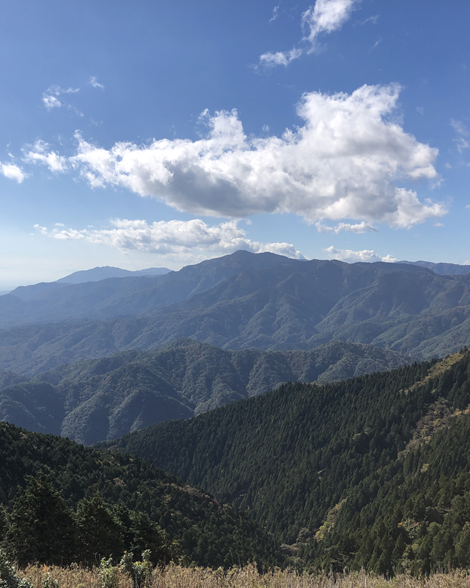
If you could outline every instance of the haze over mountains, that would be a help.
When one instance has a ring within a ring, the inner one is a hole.
[[[24,287],[0,298],[0,324],[3,329],[0,344],[0,368],[29,376],[83,359],[100,357],[131,349],[146,350],[157,349],[177,339],[187,337],[227,349],[259,349],[266,350],[313,349],[330,341],[341,341],[370,344],[420,358],[442,356],[470,343],[470,275],[455,276],[439,275],[428,269],[408,264],[366,263],[347,264],[339,261],[300,261],[268,253],[258,254],[239,251],[231,255],[208,261],[157,277],[123,277],[73,285],[58,284]]]

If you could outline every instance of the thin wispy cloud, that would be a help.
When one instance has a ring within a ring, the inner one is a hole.
[[[103,229],[88,228],[80,230],[63,228],[62,223],[56,223],[55,228],[50,230],[39,225],[35,225],[35,229],[45,236],[60,240],[83,240],[96,244],[111,246],[123,251],[134,250],[161,255],[189,255],[196,249],[212,254],[226,254],[242,249],[257,253],[270,252],[298,259],[304,259],[304,256],[289,243],[262,243],[248,239],[244,230],[238,226],[237,221],[230,221],[212,226],[208,225],[200,219],[195,219],[188,221],[160,221],[149,224],[144,220],[115,219],[111,221],[111,228]]]
[[[371,52],[375,49],[381,44],[382,40],[383,39],[378,39],[374,44],[369,51],[370,52]]]
[[[315,225],[319,233],[332,233],[337,234],[343,231],[350,232],[358,234],[362,234],[368,232],[377,232],[377,229],[372,225],[363,221],[361,223],[357,223],[353,224],[349,223],[340,223],[333,227],[327,226],[320,222],[316,222]]]
[[[98,82],[96,77],[90,77],[88,84],[92,86],[94,88],[104,89],[105,88],[104,85]]]
[[[47,110],[51,110],[55,108],[59,108],[63,106],[70,107],[70,105],[61,101],[58,96],[77,93],[81,90],[78,88],[74,88],[70,87],[65,89],[57,85],[53,85],[48,88],[43,94],[42,101]]]
[[[459,136],[453,139],[456,144],[458,152],[461,153],[466,149],[470,148],[470,144],[465,137],[469,137],[469,132],[465,125],[460,121],[451,119],[451,125],[458,135]]]
[[[301,21],[301,26],[303,35],[297,46],[287,51],[267,52],[261,55],[259,61],[259,66],[270,67],[281,65],[286,66],[294,60],[299,58],[303,53],[311,53],[316,50],[318,43],[318,37],[323,34],[329,34],[340,29],[343,25],[350,17],[354,8],[359,2],[359,0],[317,0],[315,4],[309,8],[302,14]]]
[[[362,21],[356,21],[354,24],[354,26],[362,26],[368,24],[376,25],[378,21],[380,16],[381,15],[374,15],[370,17],[369,17]]]
[[[82,89],[82,87],[76,88],[71,87],[67,88],[63,88],[57,85],[53,85],[43,92],[42,101],[45,108],[49,111],[55,109],[64,107],[68,110],[74,111],[79,117],[84,115],[75,106],[64,100],[63,95],[78,94]],[[85,84],[99,89],[104,90],[104,85],[98,82],[96,77],[90,77],[89,81]]]
[[[270,23],[273,22],[278,18],[279,14],[279,10],[280,6],[278,5],[273,8],[272,16],[268,22]]]

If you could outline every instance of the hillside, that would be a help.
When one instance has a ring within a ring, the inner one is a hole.
[[[70,508],[90,508],[98,491],[102,500],[124,513],[123,506],[148,515],[152,521],[159,524],[172,541],[178,541],[186,561],[213,567],[224,566],[229,567],[236,563],[255,560],[268,566],[283,559],[273,541],[258,526],[229,506],[225,505],[174,477],[138,459],[87,448],[60,437],[31,433],[7,423],[0,423],[0,532],[2,524],[2,503],[7,509],[7,529],[0,533],[0,543],[10,538],[15,545],[19,542],[8,530],[8,522],[20,525],[27,539],[29,530],[25,528],[27,518],[23,515],[19,522],[14,516],[16,500],[20,498],[28,476],[37,476],[42,470]],[[45,524],[55,514],[48,509],[42,516]],[[100,524],[105,525],[106,517],[101,514]],[[95,530],[106,537],[104,528]],[[45,542],[54,538],[43,536],[41,540]],[[39,479],[39,486],[46,483]],[[101,554],[109,557],[109,552]],[[65,549],[59,545],[57,549]]]
[[[187,421],[163,423],[127,436],[112,444],[112,448],[139,455],[226,500],[249,512],[280,540],[289,545],[285,550],[302,558],[306,565],[358,569],[362,567],[380,573],[410,569],[415,573],[470,564],[470,507],[470,414],[470,352],[466,350],[437,362],[415,364],[387,373],[370,375],[324,386],[291,384],[265,395],[232,404]]]
[[[104,440],[111,440],[160,421],[187,418],[233,401],[261,394],[287,381],[323,382],[392,369],[409,362],[407,358],[393,352],[359,344],[331,343],[312,351],[269,352],[255,350],[229,351],[187,339],[176,342],[154,352],[127,351],[110,357],[65,365],[26,381],[13,374],[0,373],[0,419],[37,432],[59,434],[88,445]]]

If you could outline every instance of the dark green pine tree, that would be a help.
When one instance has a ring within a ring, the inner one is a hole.
[[[35,562],[51,565],[62,565],[71,563],[75,546],[76,530],[72,514],[61,496],[47,480],[44,473],[39,473],[36,478],[30,478],[26,489],[20,492],[13,503],[5,539],[6,548],[13,558],[22,566]]]
[[[124,551],[123,530],[119,522],[111,511],[107,506],[98,493],[96,493],[91,500],[83,499],[78,503],[75,518],[78,530],[78,556],[79,561],[90,565],[99,563],[102,557],[111,558],[118,560],[122,555]]]

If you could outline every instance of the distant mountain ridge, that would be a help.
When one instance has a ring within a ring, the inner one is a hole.
[[[397,263],[399,263],[415,265],[421,267],[427,268],[440,275],[464,275],[470,273],[470,264],[461,265],[457,264],[449,263],[439,263],[429,262],[420,260],[415,262],[405,261],[401,261]]]
[[[56,281],[56,283],[78,284],[79,283],[100,281],[105,279],[114,278],[125,277],[154,276],[162,275],[172,272],[167,268],[150,268],[139,270],[127,270],[115,267],[107,266],[103,266],[85,270],[77,271]]]
[[[166,420],[187,418],[234,401],[264,393],[286,381],[323,382],[392,369],[411,361],[393,352],[364,345],[332,342],[313,351],[270,352],[252,350],[228,351],[190,340],[182,340],[171,344],[158,351],[150,352],[127,351],[110,357],[64,366],[38,376],[29,381],[5,372],[0,380],[0,421],[7,421],[32,431],[59,434],[88,445],[101,441],[115,439],[129,432]]]
[[[231,255],[206,261],[162,276],[150,277],[115,278],[81,284],[56,284],[47,291],[35,290],[35,286],[0,298],[0,324],[3,328],[0,340],[0,369],[30,375],[49,370],[62,364],[107,355],[130,349],[147,350],[157,349],[177,339],[186,337],[227,349],[258,349],[265,350],[314,349],[333,340],[369,344],[420,358],[443,356],[470,344],[470,274],[458,276],[439,275],[432,271],[412,264],[368,263],[347,264],[339,261],[300,261],[269,253],[257,254],[241,250]]]

